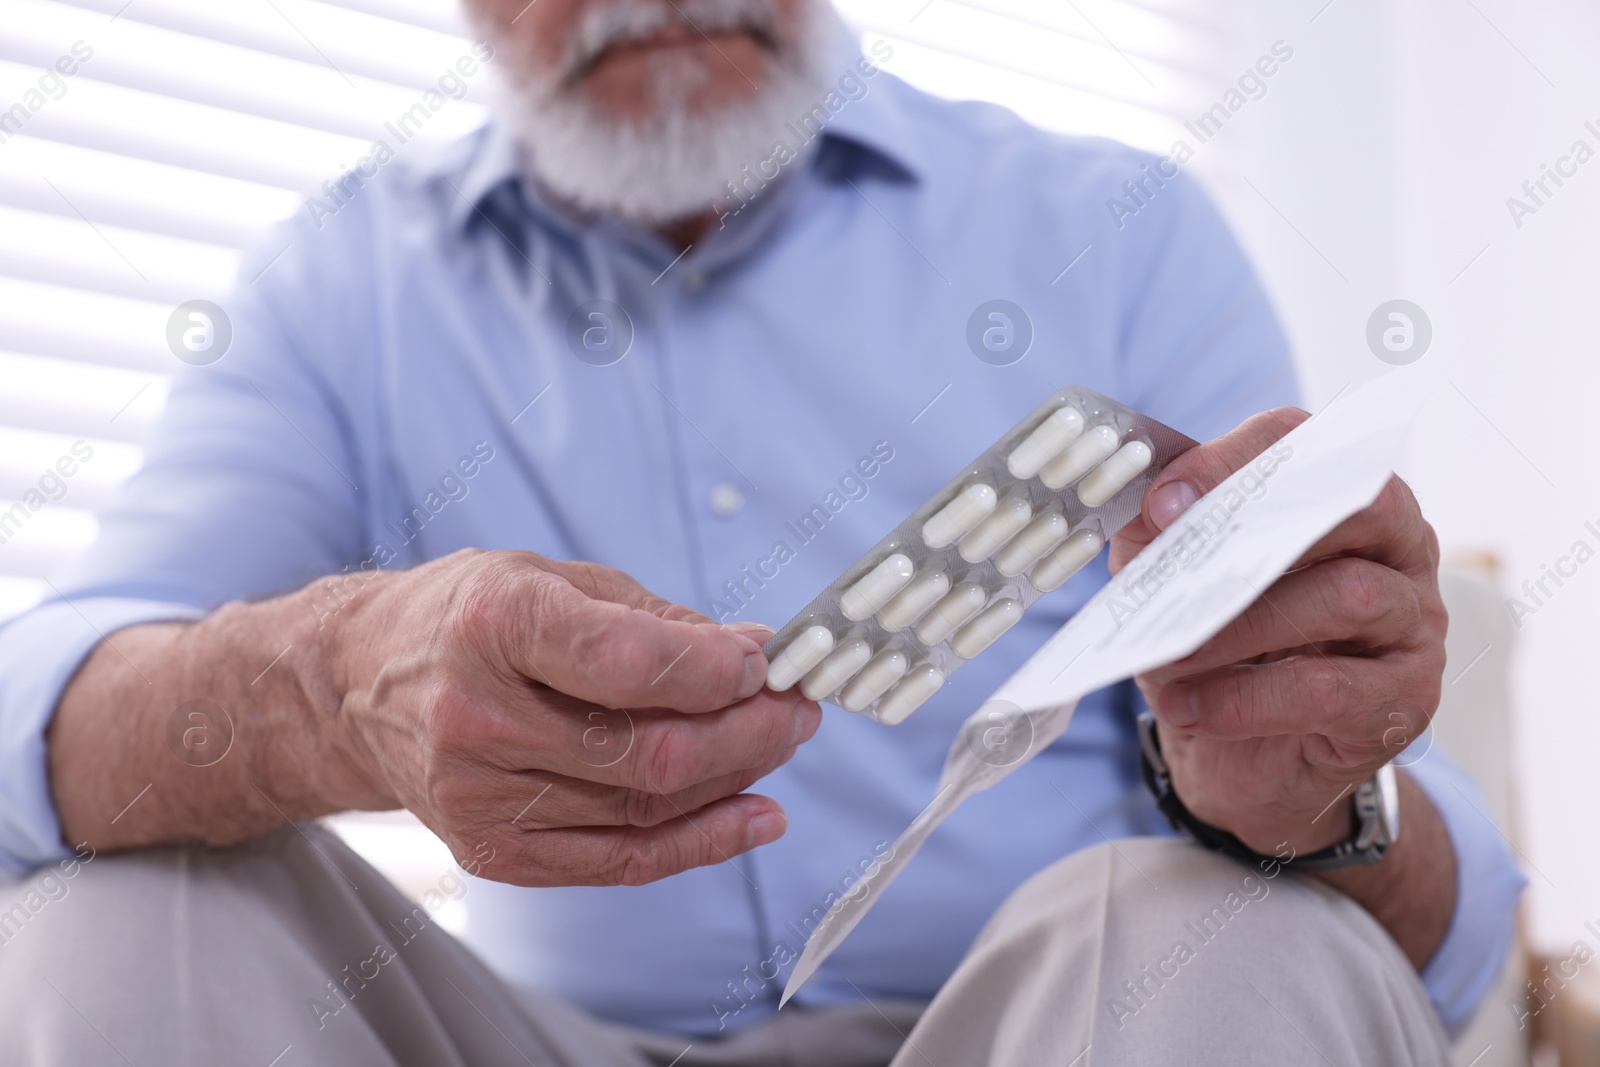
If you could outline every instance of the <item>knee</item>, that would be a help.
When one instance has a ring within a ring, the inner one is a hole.
[[[1352,1031],[1420,1034],[1424,1043],[1444,1041],[1437,1019],[1413,969],[1385,930],[1358,904],[1325,884],[1271,865],[1266,869],[1244,865],[1177,838],[1137,838],[1108,843],[1076,853],[1033,876],[1008,899],[979,938],[990,952],[1031,957],[1031,966],[1075,975],[1078,986],[1096,989],[1094,1031],[1123,1042],[1148,1038],[1291,1017],[1304,1029],[1331,1046],[1353,1048]]]
[[[55,915],[64,901],[78,889],[92,881],[87,873],[98,857],[94,849],[86,844],[80,847],[68,858],[38,869],[18,882],[0,889],[0,951],[0,968],[16,953],[13,942],[26,946],[29,933],[53,927],[46,917]]]
[[[357,972],[409,919],[409,903],[327,832],[315,826],[290,826],[232,849],[166,848],[81,859],[72,873],[54,866],[0,892],[0,1028],[9,1043],[32,1050],[29,1062],[49,1065],[100,1062],[107,1040],[134,1062],[166,1062],[179,1044],[207,1063],[221,1057],[224,1046],[261,1050],[264,1062],[285,1043],[317,1042],[319,1062],[373,1062],[368,1028],[347,1021],[411,987],[395,978],[345,1012],[371,978]],[[414,953],[441,944],[431,923],[416,932],[429,935]]]
[[[1340,958],[1338,947],[1356,941],[1388,963],[1405,960],[1386,933],[1358,904],[1322,883],[1289,873],[1280,865],[1249,867],[1181,839],[1148,837],[1119,840],[1082,850],[1040,871],[1016,890],[990,923],[994,935],[1039,937],[1057,934],[1070,926],[1092,923],[1100,938],[1097,949],[1107,966],[1120,959],[1131,972],[1173,975],[1202,952],[1218,959],[1256,959],[1291,953],[1319,953]]]
[[[112,854],[84,850],[70,860],[39,869],[19,883],[0,889],[0,990],[33,987],[44,970],[67,975],[90,995],[102,982],[125,989],[134,974],[187,973],[186,953],[238,959],[305,956],[328,933],[318,921],[331,901],[357,898],[359,888],[375,898],[386,885],[329,832],[315,825],[290,825],[233,848],[167,847]],[[0,1016],[5,1015],[5,996],[0,995]]]
[[[83,957],[93,945],[98,955],[126,942],[139,931],[150,929],[158,919],[153,909],[169,906],[182,887],[178,851],[169,849],[105,855],[84,846],[73,857],[34,871],[20,882],[0,891],[0,975],[29,966],[32,962]],[[125,936],[108,942],[110,932],[121,929]]]
[[[223,914],[236,921],[264,908],[263,873],[297,848],[287,837],[278,832],[233,850],[175,847],[103,855],[84,845],[70,858],[37,870],[20,882],[0,890],[0,977],[51,961],[93,958],[105,963],[145,961],[165,944],[174,925]],[[224,928],[248,929],[251,924],[229,921]]]
[[[1215,903],[1229,918],[1213,915],[1212,930],[1272,896],[1280,898],[1273,908],[1341,909],[1333,901],[1341,901],[1360,912],[1352,902],[1323,885],[1290,875],[1279,863],[1250,867],[1176,837],[1141,837],[1108,842],[1079,851],[1039,871],[1014,892],[1001,911],[1014,908],[1030,913],[1074,906],[1075,900],[1092,895],[1095,907],[1104,909],[1106,923],[1112,927],[1131,921],[1146,925],[1154,914],[1194,911],[1210,914]]]

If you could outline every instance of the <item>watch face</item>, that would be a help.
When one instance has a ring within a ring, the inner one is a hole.
[[[1385,764],[1375,775],[1378,798],[1378,812],[1380,823],[1380,840],[1387,844],[1395,841],[1398,835],[1400,822],[1398,786],[1396,773],[1392,764]]]

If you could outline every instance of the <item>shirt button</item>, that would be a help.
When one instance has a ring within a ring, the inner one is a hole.
[[[693,292],[698,292],[705,288],[707,279],[704,273],[699,271],[691,271],[685,274],[683,283],[686,290]]]
[[[731,518],[741,511],[745,503],[743,493],[735,486],[728,483],[720,483],[712,488],[709,498],[709,507],[714,514],[722,518]]]

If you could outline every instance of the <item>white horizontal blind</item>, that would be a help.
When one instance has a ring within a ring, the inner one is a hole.
[[[94,513],[140,463],[140,445],[164,402],[169,373],[179,365],[166,344],[166,323],[177,304],[225,295],[243,249],[273,221],[305,208],[305,198],[356,163],[383,132],[468,52],[454,0],[4,0],[0,36],[0,619],[27,607],[49,589],[42,576],[96,536]],[[1204,0],[840,0],[843,14],[869,38],[886,38],[896,50],[886,68],[942,96],[995,99],[1048,128],[1112,136],[1150,148],[1169,144],[1203,76],[1215,29],[1194,11]],[[488,85],[481,72],[421,129],[419,145],[457,136],[484,121]],[[72,448],[81,439],[93,457],[78,463]]]
[[[846,17],[869,37],[887,39],[896,51],[884,68],[933,93],[952,98],[991,100],[1007,106],[1035,125],[1067,133],[1106,136],[1153,151],[1169,149],[1198,100],[1211,91],[1225,28],[1214,0],[835,0]]]
[[[164,402],[169,374],[180,365],[165,343],[167,320],[177,305],[196,298],[219,299],[231,284],[240,252],[271,223],[305,207],[305,198],[358,161],[384,132],[469,51],[452,0],[230,0],[4,0],[0,37],[0,618],[26,607],[48,589],[41,576],[95,537],[94,513],[140,463],[140,444]],[[458,136],[484,120],[485,75],[463,79],[467,95],[438,109],[415,137],[418,145]],[[93,457],[78,464],[71,449],[82,439]]]

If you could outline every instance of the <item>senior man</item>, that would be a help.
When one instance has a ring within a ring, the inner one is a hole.
[[[804,938],[929,798],[955,726],[1107,577],[1102,564],[1069,583],[897,730],[764,688],[763,621],[780,621],[1056,385],[1081,381],[1206,440],[1166,470],[1112,550],[1113,568],[1296,422],[1293,379],[1280,330],[1237,247],[1194,186],[1115,144],[1046,136],[994,107],[938,103],[876,70],[891,46],[856,50],[823,0],[468,0],[506,89],[493,126],[436,158],[408,158],[342,183],[341,208],[289,221],[246,266],[227,308],[235,339],[220,360],[181,374],[145,464],[55,598],[0,631],[0,856],[27,879],[8,890],[0,979],[0,1041],[32,1063],[487,1064],[852,1064],[1447,1063],[1447,1042],[1499,970],[1520,880],[1463,781],[1436,752],[1399,774],[1400,833],[1374,862],[1315,870],[1240,862],[1172,836],[1140,782],[1135,714],[1149,701],[1179,800],[1244,853],[1304,857],[1349,841],[1373,821],[1350,796],[1425,726],[1439,699],[1444,625],[1432,533],[1400,482],[1330,535],[1235,623],[1190,658],[1084,700],[1070,734],[949,820],[868,920],[781,1015],[776,996]],[[404,807],[441,835],[465,870],[413,906],[312,819],[335,811]],[[968,347],[968,318],[996,297],[1025,309],[1032,351]],[[438,928],[437,902],[465,895],[461,941]]]

